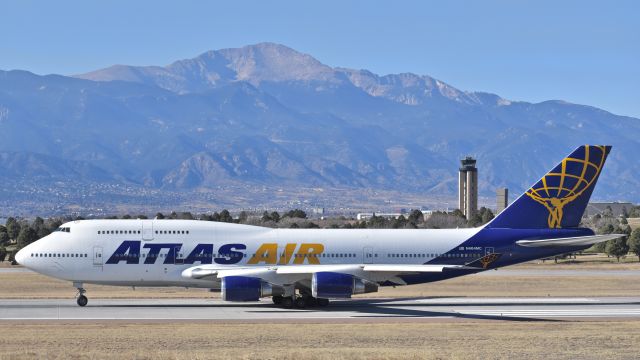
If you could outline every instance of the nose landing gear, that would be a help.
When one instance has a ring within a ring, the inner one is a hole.
[[[84,285],[81,283],[75,283],[74,281],[74,287],[76,287],[78,291],[77,300],[77,305],[82,307],[86,306],[88,302],[88,298],[84,295],[86,291],[82,286]]]

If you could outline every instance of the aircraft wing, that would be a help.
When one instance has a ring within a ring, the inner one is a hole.
[[[221,267],[217,265],[201,265],[188,268],[183,271],[181,275],[185,278],[211,280],[222,278],[228,276],[241,276],[260,277],[270,273],[275,273],[275,267],[239,267],[237,268]]]
[[[372,273],[417,273],[442,272],[446,269],[452,270],[473,269],[478,269],[478,267],[462,265],[429,265],[375,264],[347,264],[345,265],[294,265],[261,267],[225,268],[215,265],[206,265],[196,266],[186,269],[182,273],[182,277],[196,279],[217,279],[229,276],[242,276],[266,278],[267,277],[271,278],[275,275],[311,275],[318,272],[330,272],[355,274]]]
[[[602,242],[628,236],[624,234],[608,234],[606,235],[598,235],[577,237],[561,238],[538,240],[522,240],[516,241],[517,245],[525,247],[556,247],[579,246],[591,245]]]

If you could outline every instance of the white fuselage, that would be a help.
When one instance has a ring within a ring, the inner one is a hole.
[[[477,258],[484,254],[484,249],[454,255],[451,251],[478,232],[479,228],[434,230],[414,229],[274,229],[255,226],[191,220],[83,220],[63,224],[60,229],[22,249],[16,259],[23,265],[42,274],[73,282],[131,286],[174,286],[216,288],[220,286],[218,281],[184,278],[181,274],[185,269],[201,264],[213,264],[226,269],[241,269],[296,265],[385,264],[424,264],[439,256],[455,256]]]

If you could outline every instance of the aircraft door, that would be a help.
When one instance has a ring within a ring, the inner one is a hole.
[[[363,250],[363,263],[366,264],[372,264],[374,255],[373,252],[373,248],[371,247],[364,247]]]
[[[174,262],[175,265],[183,265],[184,263],[184,254],[182,254],[181,247],[181,245],[178,245],[173,248]]]
[[[93,265],[96,266],[103,266],[103,248],[98,246],[95,246],[93,249]]]
[[[493,253],[494,253],[494,248],[492,247],[485,247],[485,255],[487,255]]]
[[[145,240],[153,240],[154,236],[153,229],[153,220],[142,220],[142,239]]]

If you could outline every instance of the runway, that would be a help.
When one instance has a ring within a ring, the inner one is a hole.
[[[614,318],[640,320],[640,297],[600,298],[457,298],[379,299],[360,299],[348,301],[333,301],[328,308],[284,309],[271,304],[270,300],[248,303],[229,303],[214,299],[165,299],[161,300],[141,299],[106,300],[90,299],[89,305],[83,308],[77,306],[74,299],[34,300],[0,300],[0,321],[47,321],[68,320],[107,321],[116,320],[139,321],[245,321],[249,322],[316,321],[387,320],[415,321],[439,319],[534,320]]]

